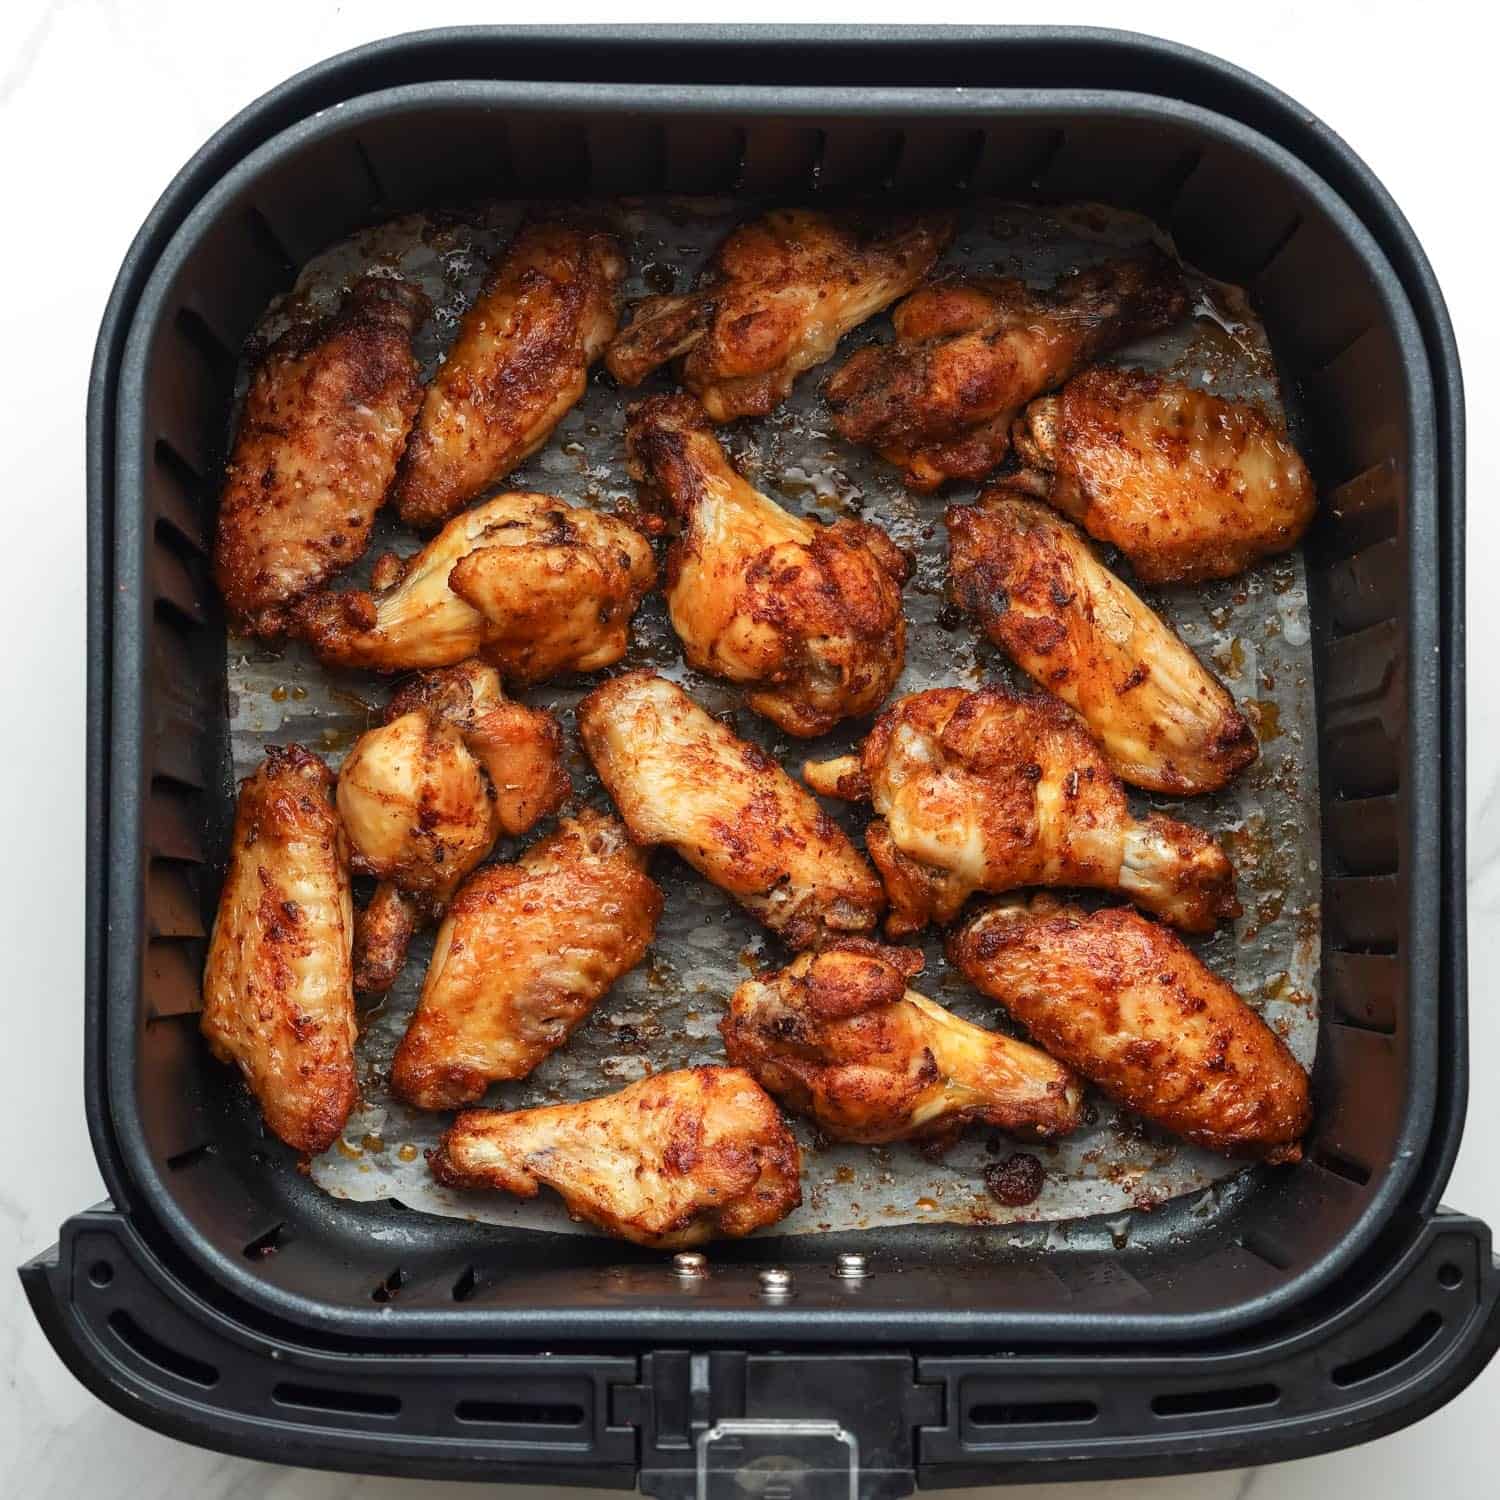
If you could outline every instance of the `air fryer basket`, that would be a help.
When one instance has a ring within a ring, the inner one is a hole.
[[[141,233],[105,320],[90,400],[91,602],[89,1083],[91,1126],[114,1206],[70,1222],[60,1248],[26,1269],[28,1290],[64,1355],[98,1389],[134,1392],[133,1410],[200,1441],[307,1462],[419,1472],[551,1477],[672,1487],[715,1418],[814,1416],[865,1429],[866,1489],[990,1480],[1045,1465],[1093,1474],[1284,1456],[1396,1426],[1461,1386],[1493,1348],[1494,1277],[1485,1227],[1435,1210],[1461,1128],[1465,1082],[1462,941],[1461,391],[1447,321],[1419,249],[1379,187],[1336,139],[1256,81],[1183,50],[1119,34],[1046,31],[862,35],[437,32],[382,44],[305,74],[240,116],[184,172]],[[882,187],[1098,200],[1151,214],[1204,271],[1247,286],[1269,329],[1323,499],[1308,551],[1318,683],[1324,867],[1323,1019],[1308,1156],[1297,1168],[1243,1178],[1232,1211],[1199,1225],[1183,1202],[1134,1218],[1126,1250],[1089,1222],[1058,1235],[935,1226],[713,1246],[713,1276],[688,1283],[655,1257],[599,1238],[536,1235],[327,1200],[303,1178],[198,1041],[199,976],[228,807],[223,623],[205,557],[235,354],[267,301],[312,253],[361,225],[477,190],[525,196],[658,192],[807,193]],[[794,1272],[792,1297],[760,1296],[755,1270],[776,1261]],[[852,1282],[828,1274],[838,1249],[867,1254],[874,1274]],[[899,1438],[871,1451],[871,1411]]]

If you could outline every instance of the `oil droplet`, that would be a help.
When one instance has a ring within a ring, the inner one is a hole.
[[[337,1148],[342,1155],[352,1160],[358,1160],[364,1155],[361,1148],[352,1144],[341,1136],[336,1142]]]
[[[272,689],[270,696],[272,701],[280,703],[285,701],[288,695],[288,691],[286,687],[282,685],[278,685]]]
[[[1278,738],[1282,732],[1280,721],[1280,709],[1278,704],[1271,700],[1253,700],[1252,705],[1255,711],[1258,738],[1264,743]]]
[[[364,1150],[374,1153],[379,1153],[385,1151],[385,1143],[382,1137],[374,1133],[366,1133],[361,1140],[361,1145]]]
[[[299,684],[294,686],[291,690],[290,694],[291,698],[298,701],[305,700],[308,696],[308,691],[306,687]]]
[[[931,1211],[936,1210],[939,1206],[937,1202],[932,1198],[925,1196],[917,1198],[915,1205],[917,1208],[926,1211]]]
[[[397,1155],[400,1160],[404,1162],[410,1162],[416,1159],[418,1155],[418,1149],[413,1145],[409,1143],[402,1145],[398,1150]]]

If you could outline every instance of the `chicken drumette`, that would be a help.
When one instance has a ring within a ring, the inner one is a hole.
[[[631,616],[654,579],[655,567],[648,541],[623,521],[543,494],[516,492],[499,495],[457,516],[416,555],[404,561],[389,553],[377,562],[371,591],[326,592],[301,601],[294,612],[294,628],[324,664],[387,671],[451,665],[476,655],[498,667],[513,682],[532,683],[563,671],[592,671],[615,663],[627,649]]]
[[[637,306],[631,323],[616,336],[606,355],[606,365],[620,383],[633,387],[660,365],[678,358],[681,383],[698,397],[713,422],[765,415],[787,396],[797,375],[829,359],[841,337],[917,285],[952,237],[952,215],[935,213],[886,220],[794,209],[776,211],[731,233],[692,293],[649,297]]]
[[[354,1047],[356,1027],[351,965],[353,918],[347,848],[333,801],[333,777],[322,761],[299,746],[271,747],[262,766],[241,785],[228,865],[210,942],[203,983],[202,1030],[216,1058],[239,1065],[271,1130],[293,1148],[313,1155],[328,1148],[341,1131],[355,1099]]]
[[[1125,907],[1089,912],[1041,896],[1030,905],[1003,903],[975,916],[949,940],[949,957],[981,992],[1000,1003],[1049,1053],[1071,1065],[1117,1102],[1165,1128],[1211,1149],[1254,1155],[1273,1162],[1296,1162],[1311,1117],[1307,1075],[1283,1042],[1228,984],[1210,972],[1176,936]]]
[[[1084,537],[1045,505],[1003,490],[990,490],[975,505],[950,507],[945,515],[950,539],[950,590],[954,602],[977,615],[986,634],[1038,683],[1079,711],[1099,740],[1116,772],[1129,783],[1155,791],[1190,795],[1219,789],[1257,758],[1258,746],[1253,732],[1226,689],[1149,606],[1096,559]]]
[[[534,1198],[543,1184],[558,1192],[572,1216],[621,1238],[651,1247],[674,1248],[702,1243],[714,1237],[740,1237],[783,1218],[800,1203],[800,1149],[772,1101],[747,1073],[735,1068],[705,1067],[656,1074],[609,1095],[590,1100],[513,1112],[470,1110],[460,1113],[429,1160],[437,1180],[457,1188],[490,1188],[524,1198]]]
[[[587,811],[526,852],[518,862],[479,869],[458,891],[440,928],[418,1006],[395,1056],[390,1080],[396,1095],[424,1110],[452,1108],[478,1100],[491,1082],[524,1077],[548,1054],[564,1043],[616,980],[640,962],[653,937],[664,898],[645,872],[646,854],[632,846],[618,820]]]
[[[1009,450],[1011,423],[1022,406],[1110,350],[1175,323],[1187,312],[1188,298],[1179,267],[1155,250],[1072,272],[1048,290],[1035,290],[1016,278],[945,277],[919,289],[894,311],[895,343],[858,350],[830,380],[825,392],[838,432],[848,440],[868,444],[902,470],[905,484],[925,492],[952,478],[978,480],[992,471]]]
[[[871,801],[881,818],[866,829],[866,845],[882,876],[891,905],[885,929],[893,939],[919,931],[929,920],[947,925],[974,891],[1003,892],[1026,886],[1081,886],[1121,891],[1142,907],[1189,931],[1204,932],[1239,912],[1233,867],[1218,846],[1200,830],[1165,816],[1132,817],[1123,788],[1083,721],[1062,703],[1042,695],[1017,696],[1004,689],[940,688],[904,697],[883,714],[858,754],[805,765],[804,779],[822,794]]]
[[[1311,476],[1283,430],[1254,403],[1227,401],[1198,388],[1137,371],[1094,368],[1072,379],[1059,393],[1033,401],[1014,427],[1014,442],[1025,469],[1004,483],[1049,501],[1099,539],[1117,546],[1129,559],[1137,577],[1148,583],[1185,582],[1233,576],[1264,556],[1291,549],[1305,532],[1317,504]]]
[[[368,907],[356,918],[355,981],[358,990],[381,994],[397,979],[416,923],[437,919],[464,877],[485,858],[500,835],[518,836],[561,805],[571,788],[563,763],[562,729],[553,715],[506,699],[496,669],[474,661],[418,675],[393,698],[381,726],[364,733],[346,756],[338,779],[337,804],[350,840],[353,869],[380,881]]]
[[[418,366],[411,349],[411,337],[430,307],[421,290],[399,280],[371,275],[354,285],[330,319],[293,327],[271,346],[251,380],[219,503],[213,574],[235,629],[248,634],[276,637],[286,630],[288,606],[363,555],[421,399]]]
[[[620,245],[608,235],[555,223],[524,226],[490,270],[488,283],[461,321],[455,341],[426,391],[392,494],[403,522],[422,529],[439,525],[539,449],[586,388],[588,370],[616,331],[617,289],[626,269]]]
[[[748,704],[790,734],[805,738],[825,733],[843,718],[874,712],[903,668],[905,638],[901,593],[910,561],[878,527],[846,518],[824,527],[790,514],[745,481],[731,466],[696,401],[680,396],[652,398],[630,409],[626,445],[633,475],[673,516],[680,530],[668,557],[666,593],[670,616],[690,665],[749,687]]]
[[[740,739],[671,682],[647,672],[631,672],[607,682],[584,699],[578,710],[579,733],[591,759],[636,843],[671,845],[686,861],[794,947],[807,947],[835,934],[870,931],[884,908],[884,895],[875,873],[817,801],[761,749]]]
[[[1081,1079],[1038,1049],[966,1022],[907,986],[924,961],[918,950],[883,947],[867,940],[845,938],[816,953],[803,953],[786,969],[743,983],[736,991],[721,1026],[728,1060],[752,1073],[767,1090],[793,1110],[811,1118],[833,1139],[869,1144],[917,1139],[940,1147],[951,1144],[968,1124],[985,1124],[1030,1137],[1054,1137],[1077,1128],[1082,1106]]]

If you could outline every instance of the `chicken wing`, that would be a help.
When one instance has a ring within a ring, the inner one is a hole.
[[[1255,735],[1225,688],[1147,604],[1096,559],[1081,534],[1041,503],[993,489],[973,506],[951,506],[945,515],[950,539],[950,592],[955,603],[977,615],[987,636],[1034,679],[1083,715],[1118,775],[1132,784],[1157,791],[1192,795],[1222,788],[1259,755]]]
[[[634,387],[661,364],[678,358],[680,378],[716,423],[768,413],[788,395],[797,376],[831,357],[841,337],[909,291],[923,278],[952,237],[955,222],[947,212],[878,220],[789,208],[776,211],[733,232],[719,249],[694,293],[647,298],[636,307],[632,322],[616,336],[606,355],[606,366],[621,384]]]
[[[517,863],[482,868],[459,890],[439,931],[419,1003],[393,1061],[391,1084],[397,1096],[420,1109],[448,1109],[478,1100],[491,1082],[524,1077],[573,1033],[615,981],[639,963],[652,940],[663,905],[662,893],[645,872],[646,855],[629,843],[624,827],[615,819],[588,810],[527,851]]]
[[[421,291],[403,281],[371,275],[347,292],[338,311],[323,322],[293,327],[272,345],[254,374],[247,394],[219,506],[213,572],[235,630],[273,638],[286,631],[287,606],[363,555],[421,399],[419,371],[410,340],[431,306]]]
[[[1079,886],[1121,891],[1143,908],[1189,931],[1205,932],[1239,913],[1233,868],[1221,849],[1200,830],[1159,814],[1138,821],[1099,746],[1077,715],[1056,699],[1041,695],[1017,696],[1002,688],[939,688],[901,698],[881,716],[858,755],[807,764],[803,776],[818,793],[871,801],[881,819],[866,828],[866,845],[883,878],[891,904],[885,931],[894,939],[918,932],[929,920],[947,925],[974,891],[1003,892],[1026,886]]]
[[[461,321],[455,341],[428,388],[392,493],[402,521],[417,528],[436,527],[511,471],[544,444],[557,424],[585,392],[588,370],[616,331],[617,289],[627,267],[621,249],[611,236],[553,222],[524,226],[492,268],[486,286]]]
[[[228,866],[210,942],[203,984],[202,1031],[216,1059],[239,1065],[271,1130],[292,1148],[312,1155],[327,1149],[342,1129],[355,1099],[354,1047],[356,1027],[351,967],[353,917],[346,841],[333,803],[333,777],[321,760],[297,745],[268,749],[264,764],[241,784]]]
[[[630,618],[654,579],[655,567],[648,541],[621,520],[543,494],[517,492],[499,495],[457,516],[415,556],[404,561],[388,554],[375,565],[374,591],[325,592],[303,600],[294,610],[294,630],[327,665],[388,671],[450,665],[476,655],[498,667],[512,682],[533,683],[564,671],[592,671],[616,662],[628,647]]]
[[[949,939],[949,957],[981,992],[1000,1003],[1047,1051],[1076,1069],[1118,1103],[1204,1147],[1227,1152],[1245,1152],[1273,1162],[1295,1162],[1302,1155],[1299,1142],[1311,1122],[1308,1077],[1285,1045],[1228,984],[1211,973],[1177,937],[1125,907],[1089,912],[1040,897],[1030,906],[1003,903],[977,915]]]
[[[1145,583],[1187,582],[1234,576],[1264,556],[1289,550],[1301,538],[1315,511],[1316,497],[1309,471],[1280,426],[1255,404],[1225,400],[1200,389],[1137,371],[1094,368],[1072,379],[1059,393],[1032,402],[1015,426],[1013,443],[1026,469],[1003,483],[1049,501],[1095,537],[1120,548]]]
[[[626,437],[631,473],[673,514],[680,530],[668,557],[666,594],[670,616],[690,665],[751,688],[747,703],[789,733],[804,738],[825,733],[843,718],[874,712],[903,668],[905,640],[901,593],[910,561],[878,527],[845,518],[825,527],[792,515],[747,483],[731,466],[696,401],[682,395],[653,398],[630,408]]]
[[[591,1100],[519,1111],[466,1110],[455,1119],[429,1160],[437,1180],[457,1188],[488,1188],[532,1199],[544,1184],[558,1192],[572,1217],[639,1245],[673,1249],[721,1237],[738,1237],[781,1220],[801,1202],[799,1148],[772,1101],[747,1073],[735,1068],[705,1067],[655,1074],[610,1095]]]
[[[603,684],[579,704],[578,723],[582,743],[637,844],[669,844],[692,866],[793,947],[808,947],[836,934],[872,930],[885,904],[876,874],[813,797],[761,749],[738,738],[673,683],[647,672],[630,672]]]
[[[1185,315],[1189,303],[1179,267],[1161,252],[1154,250],[1069,273],[1050,289],[1038,291],[1013,278],[959,277],[941,279],[919,289],[893,312],[896,342],[857,351],[828,383],[825,393],[837,432],[847,440],[867,444],[902,469],[906,486],[929,492],[949,478],[979,480],[992,471],[1009,450],[1011,422],[1025,403],[1112,349],[1171,325]]]
[[[562,728],[551,714],[506,699],[494,668],[473,661],[420,675],[395,695],[382,725],[361,735],[346,757],[338,779],[337,804],[351,844],[353,869],[382,882],[370,904],[355,922],[355,983],[360,991],[384,993],[399,975],[412,932],[419,921],[438,918],[465,875],[484,859],[501,833],[518,836],[561,805],[571,788],[563,762]]]
[[[913,1139],[949,1146],[968,1124],[981,1123],[1033,1137],[1051,1137],[1075,1130],[1081,1118],[1082,1081],[1039,1049],[966,1022],[907,986],[924,961],[919,950],[884,947],[863,939],[843,939],[816,953],[799,955],[786,969],[745,982],[736,990],[721,1028],[729,1061],[748,1070],[782,1104],[816,1121],[829,1138],[868,1144]]]

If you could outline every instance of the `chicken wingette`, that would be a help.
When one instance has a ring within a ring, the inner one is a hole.
[[[1074,377],[1059,393],[1034,400],[1014,426],[1014,444],[1024,470],[1003,482],[1048,501],[1098,539],[1120,548],[1145,583],[1189,582],[1233,576],[1265,556],[1290,550],[1307,530],[1317,503],[1309,470],[1280,426],[1254,403],[1225,400],[1202,389],[1137,371],[1098,368]]]
[[[203,983],[202,1031],[215,1057],[240,1067],[271,1131],[296,1150],[314,1155],[328,1148],[342,1129],[355,1099],[354,1047],[356,1026],[351,964],[353,915],[347,847],[333,801],[333,777],[322,761],[299,746],[270,747],[260,768],[241,784],[226,874],[210,942]]]
[[[1055,1137],[1078,1127],[1082,1106],[1082,1080],[1039,1049],[967,1022],[907,986],[923,964],[920,950],[885,947],[863,939],[842,939],[816,953],[799,955],[786,969],[745,982],[736,991],[721,1026],[728,1061],[746,1069],[782,1104],[814,1120],[831,1139],[871,1144],[901,1140],[924,1141],[937,1148],[950,1145],[969,1124],[984,1124],[1033,1138]]]
[[[666,593],[669,614],[690,665],[748,687],[747,703],[790,734],[807,738],[825,733],[843,718],[872,713],[885,698],[903,668],[905,639],[901,594],[910,561],[878,527],[846,518],[825,527],[791,514],[745,481],[731,465],[697,403],[689,396],[654,397],[630,408],[625,439],[633,476],[674,517],[678,530],[668,557]]]
[[[1125,907],[1087,912],[1041,896],[1032,905],[1000,904],[968,920],[949,940],[948,957],[981,992],[1000,1003],[1039,1045],[1093,1082],[1113,1100],[1166,1129],[1213,1150],[1252,1155],[1273,1162],[1296,1162],[1311,1118],[1308,1077],[1284,1043],[1227,983],[1210,972],[1176,936]]]
[[[788,395],[797,376],[830,358],[842,336],[909,291],[925,275],[952,237],[955,221],[946,212],[885,219],[790,209],[775,211],[734,231],[722,244],[693,292],[652,297],[641,302],[606,354],[606,366],[621,384],[635,387],[655,368],[675,358],[681,383],[699,399],[713,422],[767,414]]]
[[[885,929],[892,939],[910,935],[932,921],[947,925],[974,891],[999,893],[1027,886],[1078,886],[1120,891],[1146,910],[1188,931],[1205,932],[1239,913],[1233,867],[1220,848],[1201,830],[1165,816],[1132,817],[1124,790],[1094,738],[1076,714],[1055,698],[1038,694],[1019,696],[1001,688],[939,688],[901,698],[883,714],[857,754],[805,765],[804,779],[821,794],[871,802],[880,818],[866,829],[866,843],[891,899]]]
[[[896,341],[859,350],[830,379],[825,392],[837,431],[848,440],[874,447],[884,459],[900,467],[907,487],[928,492],[949,479],[979,480],[989,474],[1008,453],[1012,420],[1026,403],[1110,350],[1178,322],[1188,310],[1188,297],[1179,267],[1160,251],[1152,250],[1069,273],[1047,290],[1032,289],[1019,279],[976,276],[943,277],[917,290],[892,312]]]
[[[213,575],[236,631],[273,638],[286,631],[289,605],[364,555],[375,516],[384,500],[421,399],[420,373],[410,342],[431,305],[419,289],[398,279],[369,275],[347,292],[338,310],[324,321],[294,326],[272,345],[252,375],[219,503]]]
[[[474,661],[417,675],[392,699],[381,725],[364,733],[352,746],[340,770],[336,801],[350,842],[352,869],[380,881],[370,903],[355,919],[355,986],[359,991],[382,993],[395,983],[416,925],[439,917],[463,878],[487,856],[499,835],[516,836],[559,807],[570,792],[559,722],[550,714],[506,699],[495,668]]]
[[[564,671],[593,671],[618,661],[627,649],[631,617],[654,579],[655,565],[647,540],[619,519],[537,493],[514,492],[497,496],[455,517],[419,552],[405,561],[387,553],[376,565],[372,591],[325,592],[302,600],[294,612],[294,630],[326,665],[390,671],[452,665],[475,655],[497,667],[513,683],[533,683]]]
[[[747,1073],[735,1068],[706,1067],[659,1073],[598,1099],[512,1112],[470,1110],[460,1113],[429,1160],[438,1181],[457,1188],[490,1188],[522,1198],[534,1198],[543,1185],[556,1190],[572,1216],[620,1238],[655,1248],[679,1248],[721,1237],[738,1237],[781,1220],[800,1203],[800,1151],[772,1101]]]
[[[975,505],[950,507],[945,515],[950,539],[950,593],[955,603],[977,616],[987,636],[1037,682],[1079,712],[1100,742],[1117,775],[1135,785],[1159,792],[1195,794],[1219,789],[1258,757],[1256,735],[1222,684],[1145,602],[1097,560],[1081,533],[1042,503],[1001,490],[990,490]]]
[[[793,947],[809,946],[836,934],[871,931],[885,905],[878,876],[816,800],[761,749],[737,737],[673,683],[642,670],[619,676],[592,692],[578,707],[578,727],[583,744],[635,842],[670,845],[692,866]]]
[[[525,1077],[548,1054],[563,1044],[615,981],[641,961],[654,935],[664,897],[645,872],[646,855],[631,845],[619,821],[592,811],[562,822],[556,832],[511,864],[485,866],[459,889],[438,932],[419,1003],[392,1062],[391,1085],[397,1096],[420,1109],[449,1109],[478,1100],[491,1082]]]

